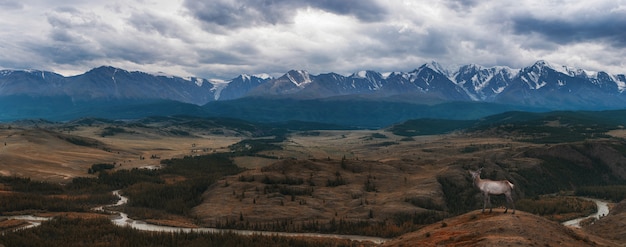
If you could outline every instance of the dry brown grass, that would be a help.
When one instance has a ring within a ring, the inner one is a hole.
[[[315,220],[346,219],[350,220],[374,220],[381,221],[401,212],[412,213],[423,210],[403,201],[408,197],[420,197],[435,198],[434,203],[441,205],[439,185],[434,177],[429,175],[437,172],[429,170],[439,168],[418,166],[405,162],[393,162],[383,163],[375,161],[364,161],[346,160],[346,169],[341,169],[340,160],[282,160],[268,167],[246,171],[238,175],[229,177],[213,186],[205,193],[204,202],[195,209],[195,214],[206,223],[213,224],[217,221],[237,220],[242,214],[246,221],[253,223],[266,222],[273,220],[292,220],[296,222]],[[267,178],[277,181],[287,178],[295,180],[300,179],[304,183],[297,185],[277,185],[300,191],[311,190],[311,194],[291,196],[277,192],[266,192],[266,187],[273,186],[262,181]],[[337,180],[339,175],[347,184],[334,187],[327,186],[328,182]],[[376,191],[367,191],[363,188],[368,179],[375,185]],[[371,209],[375,218],[370,219],[369,215]]]
[[[602,218],[594,222],[590,225],[585,226],[584,230],[591,233],[611,240],[617,242],[622,243],[622,246],[626,246],[626,200],[618,203],[612,207],[610,212],[608,216]]]
[[[583,232],[565,227],[557,223],[535,215],[519,211],[515,214],[502,214],[499,210],[489,214],[474,211],[456,217],[447,219],[440,223],[433,224],[411,233],[406,234],[384,244],[383,246],[573,246],[619,246],[617,242],[608,241]]]
[[[452,164],[456,165],[466,161],[476,168],[484,162],[491,162],[502,157],[511,158],[516,152],[534,144],[516,143],[500,138],[470,138],[460,135],[422,136],[409,141],[385,131],[322,131],[316,136],[292,134],[282,150],[265,152],[264,154],[280,158],[276,160],[252,157],[244,157],[236,159],[238,165],[246,167],[251,170],[227,178],[206,191],[203,204],[195,208],[195,215],[208,225],[213,225],[218,222],[237,221],[243,216],[246,222],[255,223],[270,222],[274,220],[289,220],[296,223],[317,220],[326,222],[332,219],[361,220],[380,222],[392,219],[396,214],[422,212],[427,210],[408,203],[406,198],[426,198],[434,205],[444,208],[442,191],[436,179],[438,175],[448,172]],[[301,179],[305,183],[286,187],[303,190],[312,189],[312,194],[291,196],[287,194],[273,193],[266,193],[264,188],[271,185],[262,183],[263,177]],[[335,187],[327,186],[328,180],[335,180],[338,173],[348,184]],[[376,191],[366,191],[364,184],[369,179],[376,185]],[[474,152],[463,151],[469,146],[476,147],[478,151]],[[383,135],[387,138],[371,138],[375,133]],[[518,161],[512,158],[510,162],[526,163],[527,159]],[[341,167],[341,160],[345,157],[346,168]],[[311,181],[316,186],[308,186]],[[373,211],[373,218],[368,214]]]
[[[104,126],[84,126],[68,133],[62,130],[54,129],[49,130],[27,127],[0,128],[0,175],[28,177],[37,180],[57,182],[66,182],[74,177],[83,176],[90,176],[87,172],[91,165],[98,163],[114,163],[119,167],[115,169],[127,169],[139,167],[158,166],[161,159],[166,159],[188,155],[225,151],[227,146],[240,140],[240,137],[234,137],[203,135],[197,135],[193,137],[166,136],[156,132],[137,128],[134,133],[127,133],[104,137],[99,136]],[[81,138],[100,143],[100,146],[89,146],[77,145],[59,137],[59,135]],[[152,155],[160,157],[160,159],[150,159]]]
[[[284,150],[267,151],[263,153],[278,159],[248,156],[234,158],[235,164],[249,169],[241,174],[225,178],[204,193],[204,202],[193,210],[203,224],[211,225],[226,219],[239,220],[241,216],[248,222],[268,222],[286,219],[298,221],[341,219],[380,222],[390,219],[396,213],[412,213],[426,210],[406,202],[405,198],[429,198],[433,205],[443,205],[442,191],[436,179],[437,175],[454,172],[465,175],[459,165],[477,167],[500,162],[511,168],[536,165],[540,161],[518,155],[529,148],[542,145],[515,142],[504,138],[467,136],[459,134],[414,137],[411,141],[387,132],[363,130],[359,131],[320,131],[319,136],[292,134],[284,144]],[[0,128],[0,174],[30,177],[37,180],[63,182],[78,176],[88,176],[87,169],[94,163],[116,163],[116,169],[157,166],[161,159],[149,159],[154,155],[164,159],[188,155],[228,151],[226,146],[240,141],[243,137],[211,135],[196,133],[188,137],[165,135],[156,131],[137,128],[133,132],[104,137],[99,136],[104,126],[82,126],[68,133],[58,130],[44,130],[33,128]],[[460,246],[541,246],[553,245],[572,246],[615,245],[615,243],[579,231],[566,228],[540,217],[519,212],[515,215],[497,213],[491,214],[470,213],[435,224],[393,240],[387,246],[433,246],[437,245]],[[264,194],[264,176],[275,178],[289,177],[302,179],[304,183],[293,188],[315,188],[310,195],[297,195],[293,197],[275,192]],[[77,145],[60,138],[58,133],[83,138],[97,142],[101,146],[93,147]],[[189,226],[194,225],[190,219],[147,219],[158,224]],[[328,181],[337,178],[338,173],[347,184],[334,187],[326,185]],[[376,191],[367,191],[364,185],[369,178],[376,186]],[[163,178],[169,183],[185,180],[184,177],[171,176]],[[251,181],[240,181],[239,176],[255,179]],[[375,134],[382,134],[387,138],[374,138]],[[341,161],[345,156],[346,167],[341,167]],[[618,136],[626,134],[616,132],[611,134]]]

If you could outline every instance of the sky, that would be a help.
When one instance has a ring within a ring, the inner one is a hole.
[[[242,74],[267,74],[279,76],[292,69],[301,69],[313,74],[333,72],[346,75],[363,70],[385,72],[414,70],[423,64],[435,61],[452,69],[461,65],[506,66],[519,69],[531,65],[538,60],[593,71],[604,71],[614,74],[626,74],[626,0],[432,0],[426,1],[394,0],[166,0],[68,0],[60,1],[38,0],[0,0],[0,69],[35,69],[51,71],[67,76],[84,73],[92,68],[107,65],[129,70],[213,79],[230,79]]]

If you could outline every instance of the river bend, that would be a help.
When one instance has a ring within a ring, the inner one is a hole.
[[[94,208],[93,211],[107,212],[117,215],[110,218],[113,223],[119,226],[125,227],[127,226],[139,230],[148,231],[171,232],[200,232],[213,233],[228,232],[243,235],[263,235],[293,237],[314,237],[329,238],[344,239],[356,241],[369,241],[377,244],[381,244],[389,240],[385,238],[367,236],[334,234],[308,233],[275,232],[269,231],[238,230],[232,229],[204,228],[174,227],[157,225],[129,218],[127,214],[119,211],[108,210],[109,207],[125,205],[128,201],[128,198],[121,195],[119,190],[111,192],[120,199],[114,204]],[[583,217],[567,221],[561,224],[572,227],[580,228],[580,222],[586,219],[593,217],[598,219],[609,214],[608,203],[597,199],[587,198],[582,199],[590,200],[596,203],[598,210],[593,214]],[[48,217],[39,217],[31,215],[20,215],[14,216],[1,217],[1,218],[22,220],[31,223],[16,230],[39,226],[41,222],[51,219]]]
[[[608,202],[607,202],[600,200],[591,198],[579,197],[582,199],[593,201],[597,206],[597,212],[588,216],[582,217],[567,221],[562,223],[563,225],[577,228],[581,228],[580,223],[581,222],[586,219],[593,218],[599,219],[609,214],[609,211]]]
[[[117,190],[112,193],[119,198],[117,203],[110,205],[93,208],[97,211],[112,213],[117,215],[112,217],[112,222],[119,226],[125,227],[127,226],[138,230],[166,232],[200,232],[213,233],[228,232],[243,235],[261,235],[295,237],[314,237],[329,238],[344,239],[356,241],[368,241],[377,244],[381,244],[390,239],[376,237],[355,235],[330,234],[312,233],[302,233],[280,232],[264,231],[242,230],[229,229],[207,228],[202,228],[176,227],[151,224],[144,221],[130,219],[127,214],[122,212],[109,210],[107,208],[114,206],[120,206],[125,204],[128,202],[128,198],[121,195],[119,190]]]

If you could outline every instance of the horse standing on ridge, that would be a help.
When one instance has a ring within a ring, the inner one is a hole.
[[[489,214],[492,212],[492,206],[490,200],[490,195],[497,195],[504,194],[506,197],[507,203],[512,205],[513,210],[512,214],[515,214],[515,205],[512,198],[511,194],[514,187],[512,183],[507,180],[503,180],[495,181],[487,179],[481,179],[480,175],[483,168],[481,168],[476,171],[468,171],[471,175],[473,179],[474,185],[480,190],[482,194],[484,199],[482,212],[484,213],[486,205],[487,204],[491,205],[490,206]],[[504,214],[509,210],[507,205]]]

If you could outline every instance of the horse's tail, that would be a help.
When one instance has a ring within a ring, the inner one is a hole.
[[[513,184],[507,180],[506,182],[511,189],[514,189],[514,184]]]

